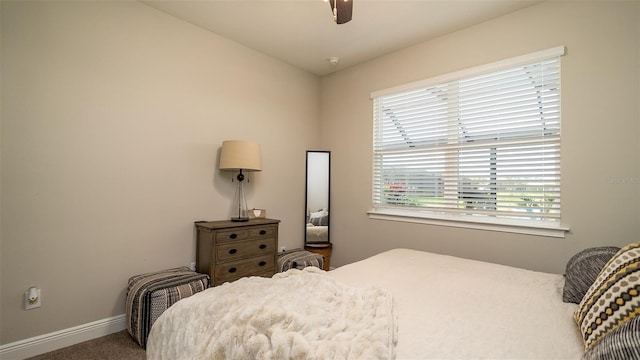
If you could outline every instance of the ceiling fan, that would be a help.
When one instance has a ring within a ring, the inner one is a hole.
[[[334,21],[338,24],[343,24],[352,20],[352,12],[353,0],[323,0],[329,3],[331,7],[332,12]]]

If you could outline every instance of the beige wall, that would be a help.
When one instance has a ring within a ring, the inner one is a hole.
[[[322,79],[322,132],[323,146],[332,150],[332,241],[334,245],[332,264],[339,266],[394,247],[403,247],[450,254],[552,272],[562,272],[569,257],[581,248],[608,244],[621,245],[640,240],[639,210],[640,200],[640,108],[639,56],[640,48],[640,2],[568,2],[554,1],[544,3],[462,30],[333,74]],[[370,207],[371,185],[372,102],[369,97],[371,92],[551,47],[565,44],[568,54],[562,58],[562,196],[563,223],[571,227],[571,232],[563,239],[404,223],[369,219],[366,212]]]
[[[2,344],[79,325],[124,313],[125,286],[129,275],[189,264],[195,257],[193,221],[228,218],[235,187],[230,174],[217,171],[217,152],[223,140],[239,138],[256,141],[262,145],[264,171],[251,176],[247,194],[249,206],[266,208],[268,216],[281,219],[281,242],[290,247],[301,246],[303,233],[305,149],[318,147],[319,78],[169,16],[137,2],[2,2],[2,128],[1,327]],[[22,293],[33,284],[42,288],[43,306],[38,310],[22,311]]]

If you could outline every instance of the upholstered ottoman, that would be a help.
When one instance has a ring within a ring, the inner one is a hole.
[[[181,267],[157,272],[137,275],[130,278],[128,282],[126,305],[126,320],[128,332],[142,347],[146,348],[147,338],[153,324],[164,311],[176,302],[208,288],[209,284],[209,276],[192,271],[186,267]]]
[[[324,264],[324,259],[322,255],[313,253],[302,249],[296,249],[287,251],[278,254],[278,266],[277,270],[280,272],[284,272],[292,268],[296,268],[300,269],[309,266],[315,266],[322,269]]]

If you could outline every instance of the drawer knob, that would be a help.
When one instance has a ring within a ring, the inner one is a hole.
[[[261,266],[265,266],[266,264],[266,262],[264,261],[262,261],[257,265]]]
[[[235,273],[237,269],[234,267],[231,268],[227,271],[230,273]]]
[[[238,235],[234,233],[233,233],[228,236],[230,237],[228,238],[233,239],[237,238]]]
[[[229,252],[229,254],[233,254],[237,253],[237,249],[230,249]]]
[[[267,248],[267,245],[265,244],[260,244],[259,247],[259,249],[263,249]]]
[[[260,230],[259,234],[261,235],[265,235],[267,233],[266,230]]]

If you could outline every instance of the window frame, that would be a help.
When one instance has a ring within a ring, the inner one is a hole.
[[[397,221],[485,230],[516,233],[555,237],[564,237],[569,228],[562,224],[562,218],[555,222],[549,221],[515,219],[487,216],[478,217],[478,216],[436,212],[427,208],[394,208],[376,207],[372,202],[372,208],[367,212],[370,219]],[[370,93],[372,100],[382,96],[400,93],[416,89],[426,88],[461,79],[476,76],[481,74],[535,62],[565,55],[566,50],[563,45],[552,48],[463,70]],[[375,187],[372,187],[372,201],[375,196]],[[460,185],[456,184],[456,191],[460,192]]]

